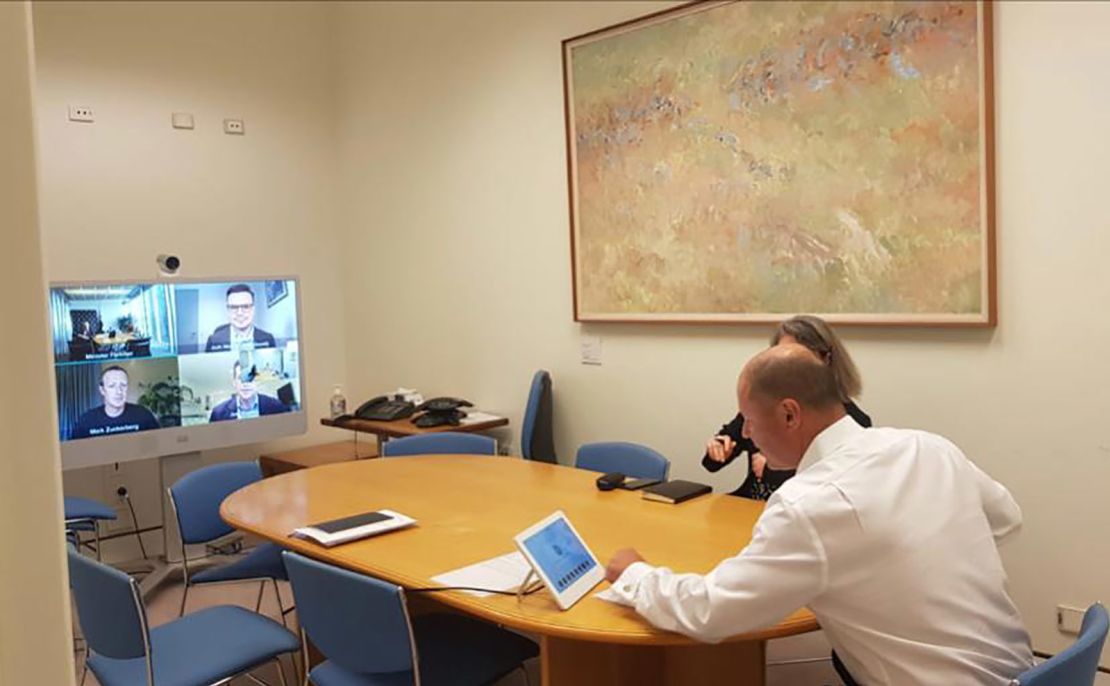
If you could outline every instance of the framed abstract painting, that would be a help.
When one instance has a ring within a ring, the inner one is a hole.
[[[795,313],[812,313],[840,323],[935,326],[993,326],[996,322],[993,185],[993,112],[990,3],[976,2],[698,2],[563,41],[563,55],[575,316],[576,321],[775,322]]]

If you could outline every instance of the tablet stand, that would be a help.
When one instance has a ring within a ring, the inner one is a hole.
[[[529,592],[529,588],[532,578],[536,575],[534,569],[530,567],[528,573],[518,588],[516,596],[519,603],[522,600],[526,592]],[[536,578],[541,587],[543,583],[542,579]]]

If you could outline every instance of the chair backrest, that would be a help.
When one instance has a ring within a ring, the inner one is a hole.
[[[643,445],[625,442],[596,442],[581,445],[577,453],[575,466],[582,469],[604,472],[617,472],[633,477],[666,480],[670,464],[666,457]]]
[[[72,546],[68,550],[70,582],[76,602],[81,629],[91,649],[97,654],[113,659],[133,659],[145,656],[149,640],[145,611],[135,581],[123,572],[80,554]]]
[[[350,671],[365,673],[398,672],[412,671],[417,663],[409,618],[402,589],[396,585],[308,558],[286,550],[283,555],[293,592],[300,625],[314,645],[330,660]]]
[[[457,432],[438,432],[393,439],[385,443],[382,448],[382,457],[390,457],[435,454],[455,454],[496,455],[496,441],[487,436]]]
[[[69,352],[72,354],[77,354],[84,355],[93,352],[93,345],[91,340],[81,339],[72,339],[67,341]]]
[[[222,520],[219,514],[220,505],[227,496],[245,486],[261,480],[261,470],[257,462],[245,461],[215,464],[200,468],[182,477],[169,488],[171,499],[175,510],[182,541],[187,544],[204,543],[231,533],[234,529]]]
[[[557,462],[554,449],[552,418],[552,392],[550,374],[544,370],[539,370],[534,374],[525,410],[521,435],[521,451],[524,458],[553,464]]]
[[[1085,613],[1078,638],[1071,646],[1044,662],[1019,675],[1012,683],[1021,686],[1090,686],[1094,684],[1101,652],[1110,624],[1106,608],[1101,603],[1095,603],[1089,607]]]

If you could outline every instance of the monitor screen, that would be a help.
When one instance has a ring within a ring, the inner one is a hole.
[[[301,399],[299,307],[296,279],[285,279],[68,284],[52,284],[50,300],[57,391],[58,425],[65,467],[73,467],[251,442],[305,430]]]
[[[570,527],[565,519],[560,517],[555,519],[541,529],[523,540],[523,544],[554,587],[555,592],[562,592],[596,566],[594,559],[582,542]]]

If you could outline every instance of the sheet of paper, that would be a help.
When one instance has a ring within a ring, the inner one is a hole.
[[[473,411],[467,410],[467,417],[462,418],[460,423],[464,425],[496,420],[501,419],[502,417],[492,414],[480,411]]]
[[[433,577],[432,581],[448,587],[463,586],[494,590],[515,592],[528,574],[531,569],[530,565],[518,550],[504,555],[489,559]],[[473,595],[484,597],[491,595],[491,593],[480,591],[464,591]]]

